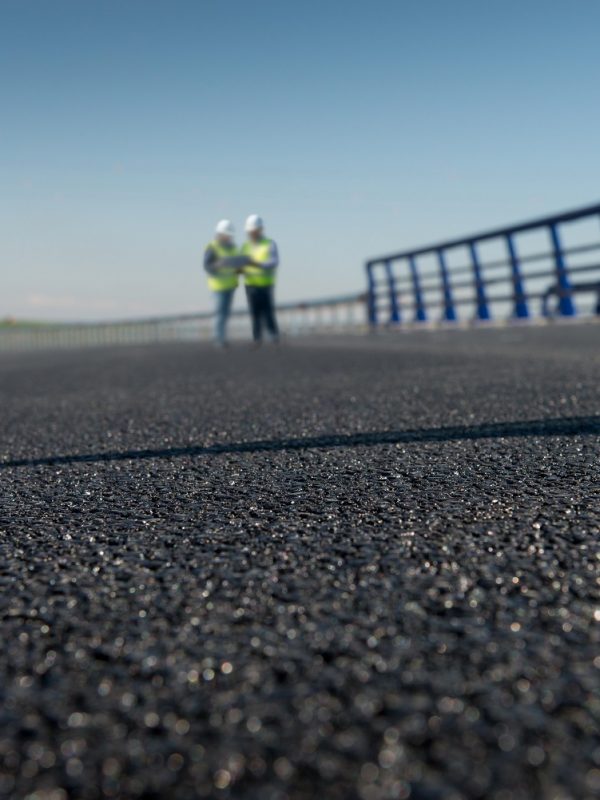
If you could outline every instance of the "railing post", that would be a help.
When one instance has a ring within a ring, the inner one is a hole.
[[[389,320],[391,324],[397,324],[401,322],[401,316],[397,296],[395,278],[390,260],[386,260],[384,263],[388,283],[390,306],[390,318]]]
[[[559,235],[556,223],[552,223],[549,227],[554,253],[558,289],[559,299],[559,311],[562,316],[576,316],[576,309],[572,299],[572,289],[566,266]]]
[[[600,315],[600,282],[598,285],[596,300],[595,313],[596,315]],[[599,214],[598,221],[600,221],[600,216]]]
[[[477,301],[477,318],[480,320],[489,320],[491,317],[488,304],[480,261],[475,242],[470,242],[469,246],[473,269],[476,295]]]
[[[510,259],[512,275],[514,304],[514,312],[513,316],[517,318],[529,318],[530,315],[526,296],[524,291],[523,282],[519,260],[517,255],[515,243],[511,234],[506,234],[506,241]]]
[[[445,257],[443,250],[438,250],[438,258],[443,288],[444,300],[444,319],[447,321],[455,321],[457,318],[452,293],[448,270]]]
[[[423,322],[427,320],[427,315],[420,283],[420,279],[415,257],[411,255],[408,260],[412,279],[414,293],[415,309],[415,321]]]
[[[367,303],[368,324],[372,327],[376,327],[378,323],[377,314],[377,309],[376,286],[373,271],[373,264],[369,261],[366,266],[368,284]]]

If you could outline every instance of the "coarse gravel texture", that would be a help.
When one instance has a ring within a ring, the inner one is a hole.
[[[251,800],[458,800],[462,798],[588,800],[600,796],[598,534],[600,523],[600,325],[581,325],[300,340],[255,352],[240,344],[223,353],[194,343],[0,355],[0,797],[57,800],[73,798],[247,798]]]

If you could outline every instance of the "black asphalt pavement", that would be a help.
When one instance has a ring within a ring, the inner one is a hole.
[[[39,800],[115,798],[247,798],[251,800],[525,800],[592,800],[600,795],[600,685],[598,532],[600,525],[600,325],[305,339],[255,352],[240,343],[224,353],[201,343],[0,355],[0,798]]]

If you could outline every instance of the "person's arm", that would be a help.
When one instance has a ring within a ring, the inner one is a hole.
[[[213,275],[218,272],[217,266],[218,258],[216,253],[214,249],[209,245],[206,249],[204,255],[204,268],[207,273]]]
[[[269,270],[275,269],[279,263],[279,258],[277,246],[275,242],[271,241],[270,245],[269,254],[269,259],[265,262],[261,263],[260,265],[262,269]]]

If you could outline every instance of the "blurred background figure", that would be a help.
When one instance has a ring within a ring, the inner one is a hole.
[[[217,346],[224,347],[227,343],[227,324],[231,309],[234,294],[238,284],[238,273],[239,269],[236,263],[236,257],[240,255],[234,241],[235,232],[233,224],[228,220],[222,220],[216,226],[215,237],[206,248],[204,256],[204,268],[208,275],[208,285],[215,297],[214,341]]]
[[[274,288],[279,258],[276,243],[264,235],[264,224],[262,219],[259,215],[253,214],[246,219],[245,228],[248,238],[242,247],[242,254],[248,257],[250,263],[244,267],[245,284],[249,308],[252,320],[253,339],[256,345],[260,344],[262,340],[263,323],[266,328],[269,338],[274,342],[278,342],[279,335],[274,306]]]

